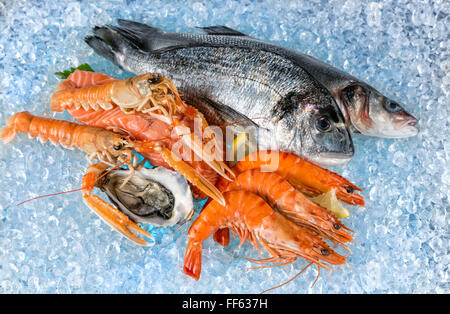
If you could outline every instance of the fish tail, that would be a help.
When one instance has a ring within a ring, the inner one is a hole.
[[[148,52],[152,52],[153,48],[153,43],[156,33],[164,33],[162,30],[143,24],[131,21],[123,20],[118,20],[119,27],[110,25],[100,26],[102,27],[97,26],[93,28],[94,35],[87,36],[84,41],[98,54],[110,60],[115,61],[119,60],[117,57],[124,54],[128,50],[139,50]]]
[[[29,112],[25,111],[23,112],[17,113],[9,119],[6,126],[0,132],[0,139],[2,139],[4,144],[8,143],[13,141],[17,133],[25,133],[29,131],[31,123],[32,123],[33,117]]]
[[[170,33],[166,32],[161,29],[144,24],[132,21],[119,19],[118,22],[119,26],[106,25],[101,27],[96,26],[93,30],[94,36],[86,36],[85,40],[98,54],[113,61],[117,64],[121,60],[120,56],[124,57],[128,54],[130,50],[148,54],[157,54],[164,51],[176,48],[187,47],[193,44],[193,39],[187,38],[174,33]]]
[[[149,25],[133,21],[121,19],[118,19],[118,24],[129,34],[134,34],[135,36],[139,36],[143,37],[145,36],[149,36],[156,33],[164,33],[164,31],[159,28],[153,27]]]
[[[115,63],[115,57],[118,51],[116,50],[117,46],[112,45],[107,42],[101,38],[97,36],[88,36],[86,37],[85,38],[85,42],[99,55]]]
[[[101,27],[97,26],[93,28],[94,35],[90,35],[85,38],[85,42],[98,54],[118,65],[121,66],[121,61],[128,51],[137,50],[138,46],[137,44],[125,36],[119,31],[117,27],[107,25]]]

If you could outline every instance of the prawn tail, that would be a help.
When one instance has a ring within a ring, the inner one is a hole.
[[[74,84],[69,80],[65,80],[61,82],[57,85],[56,92],[52,95],[50,103],[50,107],[52,111],[61,112],[64,110],[63,101],[64,98],[67,97],[68,91],[70,91],[74,89]]]
[[[202,242],[194,242],[193,240],[189,240],[186,251],[185,256],[183,269],[184,273],[192,277],[197,280],[200,278],[201,269],[202,251]]]
[[[100,107],[105,110],[110,110],[114,107],[111,98],[111,91],[112,83],[120,80],[118,80],[101,73],[88,71],[76,70],[65,80],[59,83],[54,94],[52,95],[50,107],[52,111],[62,112],[66,109],[70,110],[83,108],[85,111],[92,110],[98,111]]]
[[[8,121],[6,127],[0,131],[0,137],[3,141],[4,144],[8,143],[14,140],[17,133],[28,133],[33,117],[29,112],[25,111],[16,114],[11,117]]]
[[[14,140],[16,133],[13,128],[7,126],[2,130],[1,130],[0,134],[0,138],[1,138],[4,144],[8,143]]]
[[[88,153],[92,153],[92,139],[98,136],[106,136],[100,132],[111,132],[99,128],[82,125],[64,120],[60,120],[35,116],[28,112],[24,111],[14,115],[9,119],[5,128],[0,133],[0,138],[6,143],[12,141],[17,133],[27,133],[30,139],[38,137],[43,144],[49,141],[55,145],[61,145],[62,147],[71,149],[77,147]]]

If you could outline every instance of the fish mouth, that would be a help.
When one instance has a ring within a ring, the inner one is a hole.
[[[324,153],[321,153],[319,156],[315,157],[310,157],[311,161],[320,166],[332,166],[342,164],[347,162],[354,156],[354,152],[345,153],[337,152],[328,152]]]
[[[400,126],[400,128],[407,126],[410,126],[415,127],[417,125],[418,121],[417,119],[412,116],[410,116],[405,118],[404,118]]]
[[[399,118],[394,121],[394,125],[396,130],[395,134],[392,135],[392,138],[398,138],[409,137],[414,136],[418,134],[419,130],[417,127],[418,119],[410,115],[406,115],[408,116],[403,116]]]
[[[349,161],[354,155],[355,151],[353,141],[350,133],[345,126],[335,128],[337,133],[333,140],[338,143],[332,147],[328,147],[324,146],[317,155],[313,157],[315,162],[320,165],[327,166],[337,165],[345,163]]]

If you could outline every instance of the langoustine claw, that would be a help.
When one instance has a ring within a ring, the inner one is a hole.
[[[149,233],[140,227],[127,216],[116,208],[95,195],[92,195],[91,193],[98,179],[106,170],[109,166],[103,163],[99,163],[90,166],[86,175],[84,175],[82,182],[82,192],[84,203],[109,225],[114,229],[130,240],[140,245],[145,245],[147,244],[145,240],[136,236],[132,231],[136,232],[139,235],[144,235],[148,237],[152,237]]]
[[[110,166],[100,163],[89,166],[87,174],[83,177],[82,186],[83,200],[90,208],[114,229],[135,243],[146,246],[146,241],[136,235],[152,236],[135,223],[145,223],[157,226],[173,226],[177,224],[182,224],[191,219],[194,209],[190,188],[184,178],[178,173],[162,167],[148,169],[140,165],[134,171],[119,169],[107,171]],[[91,193],[95,185],[105,192],[116,207],[113,206]]]

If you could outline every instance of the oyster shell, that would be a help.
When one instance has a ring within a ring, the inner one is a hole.
[[[180,174],[162,167],[158,167],[150,169],[140,166],[135,171],[134,175],[129,178],[132,170],[117,169],[108,173],[97,182],[96,186],[106,193],[111,202],[120,210],[134,221],[138,223],[145,223],[157,226],[174,226],[172,225],[183,223],[191,218],[193,213],[193,202],[191,190],[185,178]],[[128,181],[122,186],[123,182],[128,179]]]

